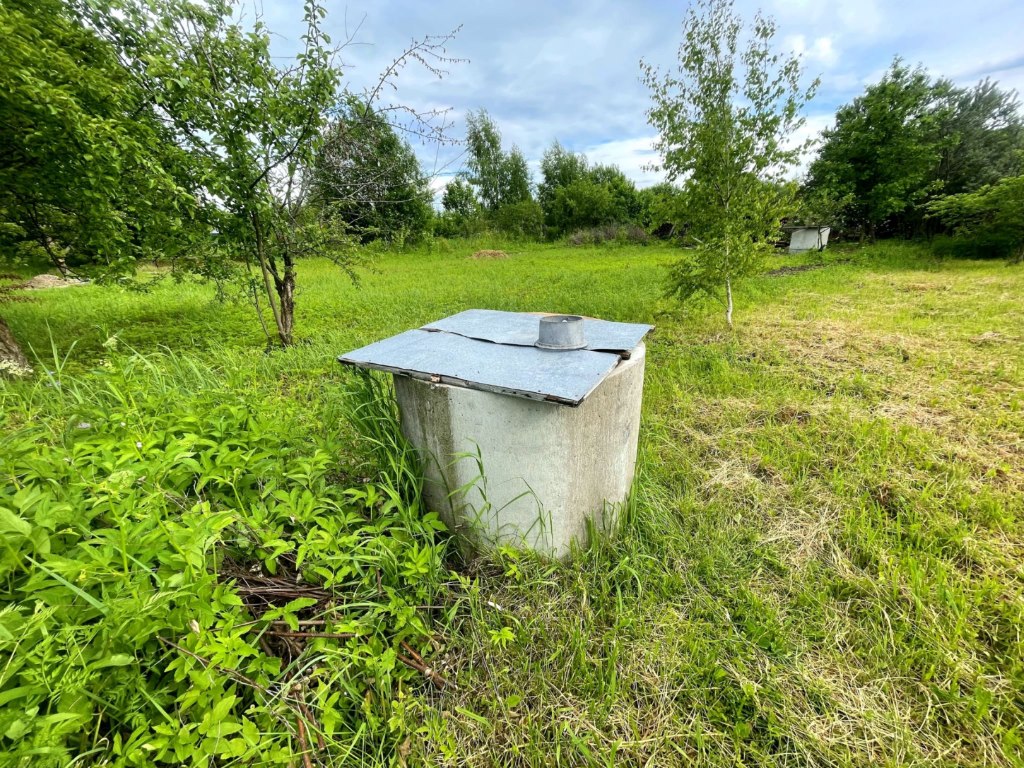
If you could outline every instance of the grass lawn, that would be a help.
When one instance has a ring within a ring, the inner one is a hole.
[[[332,358],[352,348],[470,307],[574,313],[657,325],[649,341],[637,486],[621,531],[556,564],[508,549],[466,564],[431,539],[429,566],[398,569],[392,586],[371,568],[352,577],[383,608],[362,618],[355,600],[345,603],[346,638],[318,638],[290,663],[303,664],[324,746],[289,721],[272,733],[276,759],[307,749],[316,765],[1021,765],[1024,756],[1024,269],[997,262],[936,261],[918,246],[883,244],[829,251],[824,267],[765,275],[740,287],[734,332],[713,302],[683,308],[661,297],[671,249],[525,247],[503,260],[472,260],[466,248],[381,255],[355,286],[329,262],[302,263],[294,349],[269,352],[247,305],[219,303],[209,286],[163,283],[147,294],[93,286],[35,292],[0,308],[14,334],[44,360],[37,380],[0,387],[0,528],[29,542],[29,508],[15,498],[36,483],[70,516],[88,513],[105,532],[144,523],[108,499],[159,505],[161,519],[176,520],[196,503],[227,511],[250,535],[209,533],[189,567],[231,572],[213,551],[227,545],[265,562],[306,545],[286,518],[266,518],[269,496],[239,497],[252,457],[314,443],[327,452],[308,504],[387,472],[373,446],[357,434],[338,395],[354,385]],[[107,699],[101,682],[109,675],[215,675],[230,689],[242,730],[244,706],[271,706],[236,676],[272,680],[281,671],[261,656],[197,650],[187,618],[167,611],[160,641],[155,630],[93,675],[88,704],[55,705],[52,680],[21,697],[0,693],[0,750],[11,765],[36,765],[33,749],[58,742],[86,763],[159,764],[160,746],[126,747],[153,712],[180,707],[167,722],[199,721],[207,702],[183,707],[181,696]],[[47,664],[62,664],[95,641],[91,622],[110,622],[111,611],[77,616],[75,641],[34,657],[27,648],[59,633],[68,606],[113,600],[116,580],[132,571],[129,542],[105,539],[118,566],[103,570],[16,543],[0,573],[0,690],[29,690]],[[216,493],[190,475],[171,490],[110,490],[113,476],[168,453],[166,414],[212,434],[203,416],[235,404],[240,410],[212,440],[237,442],[238,468]],[[403,665],[401,678],[380,666],[380,657],[402,652],[397,638],[408,638],[446,687]],[[74,466],[86,432],[103,432],[87,480],[63,474],[62,455]],[[196,617],[208,649],[235,630],[216,611]],[[199,724],[218,765],[257,765],[252,752],[226,750]],[[149,607],[180,584],[156,581],[123,593]],[[177,529],[169,522],[152,534],[155,548],[178,548]],[[331,689],[346,691],[333,731],[323,716]],[[195,576],[207,603],[245,578],[208,583]],[[346,572],[336,549],[317,551],[332,579]],[[411,518],[396,519],[386,536],[405,543]],[[32,720],[64,711],[71,726]],[[52,610],[32,631],[26,616]],[[815,262],[779,257],[774,268]]]

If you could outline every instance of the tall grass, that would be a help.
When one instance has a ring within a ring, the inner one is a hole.
[[[40,486],[112,560],[81,567],[83,553],[42,555],[15,531],[7,536],[48,571],[18,563],[6,578],[1,628],[16,638],[1,670],[55,670],[99,699],[84,723],[68,720],[66,749],[82,763],[162,764],[187,759],[126,748],[139,716],[201,724],[207,698],[181,712],[172,684],[205,686],[232,702],[229,724],[260,711],[259,757],[216,756],[219,765],[275,759],[300,765],[304,751],[316,765],[1017,765],[1023,761],[1024,491],[1024,273],[1001,264],[938,260],[914,246],[883,245],[828,254],[821,268],[751,280],[738,294],[737,331],[726,330],[714,305],[680,308],[661,299],[661,281],[673,252],[658,246],[630,249],[522,248],[503,261],[474,261],[465,250],[382,254],[358,290],[323,262],[302,264],[299,325],[304,344],[268,354],[244,307],[218,305],[198,287],[160,287],[146,297],[74,288],[3,307],[12,328],[44,355],[37,380],[0,387],[2,450],[0,507],[26,521],[24,488]],[[472,306],[569,312],[657,324],[649,345],[637,485],[617,531],[600,532],[563,562],[504,547],[469,562],[457,559],[422,507],[417,472],[401,439],[386,378],[347,376],[333,360],[347,349]],[[312,557],[346,594],[330,628],[357,638],[318,640],[280,671],[303,669],[311,678],[309,734],[323,734],[326,748],[300,745],[294,713],[281,698],[259,700],[224,669],[275,682],[263,653],[212,670],[150,637],[127,665],[92,669],[66,661],[90,653],[127,653],[106,645],[108,619],[58,614],[95,608],[75,588],[102,604],[133,607],[190,600],[161,634],[198,654],[229,653],[234,631],[263,614],[204,587],[154,589],[153,578],[169,579],[176,538],[142,526],[153,520],[207,552],[189,578],[205,580],[226,548],[263,564],[282,545],[318,542]],[[39,760],[12,724],[38,704],[37,718],[69,712],[42,692],[2,700],[0,730],[8,762]],[[208,455],[198,474],[167,458],[169,437],[188,434]],[[122,544],[103,504],[115,504],[116,521],[143,542],[141,550]],[[18,635],[33,604],[44,602],[37,634]],[[198,528],[219,512],[233,516],[226,533]],[[38,684],[3,678],[2,693]],[[161,479],[138,489],[125,479],[140,475]],[[777,265],[818,265],[811,259],[780,257]],[[156,701],[126,697],[130,683]],[[201,636],[187,625],[198,614]]]

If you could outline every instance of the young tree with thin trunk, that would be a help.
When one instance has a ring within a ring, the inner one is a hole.
[[[647,114],[650,124],[660,133],[656,145],[669,181],[682,181],[689,234],[695,245],[671,270],[670,293],[684,300],[702,291],[724,302],[727,322],[732,326],[734,281],[761,271],[764,257],[778,231],[781,219],[792,208],[795,185],[786,182],[787,171],[796,163],[806,145],[794,145],[788,140],[803,123],[801,108],[813,97],[818,81],[804,88],[800,58],[772,51],[776,28],[774,21],[758,14],[750,30],[745,29],[730,0],[699,0],[686,14],[676,70],[664,73],[642,61],[642,77],[651,92],[653,103]]]
[[[481,109],[476,112],[470,111],[467,116],[467,128],[468,172],[467,179],[476,189],[483,208],[488,211],[496,211],[505,198],[503,174],[506,157],[501,146],[501,136],[496,124],[485,110]]]
[[[495,212],[501,207],[521,203],[532,199],[532,183],[527,162],[520,149],[514,145],[509,152],[503,151],[501,134],[495,122],[484,109],[467,114],[467,148],[468,152],[466,180],[475,187],[484,210]]]
[[[322,27],[326,11],[320,0],[305,0],[300,50],[294,57],[277,57],[271,52],[271,32],[258,16],[251,20],[236,0],[213,0],[203,3],[181,0],[152,3],[145,0],[75,0],[97,33],[116,50],[124,67],[149,97],[147,106],[188,156],[188,174],[196,191],[195,213],[214,234],[212,243],[178,255],[176,267],[221,280],[240,278],[256,307],[265,332],[285,346],[293,342],[297,263],[304,256],[325,255],[352,271],[352,228],[342,221],[332,221],[308,202],[310,178],[332,112],[352,96],[342,91],[339,53],[349,41],[335,47]],[[455,33],[416,40],[387,67],[376,86],[359,98],[365,110],[384,117],[406,115],[424,138],[437,138],[431,118],[444,113],[417,113],[400,105],[381,105],[399,72],[413,61],[440,77],[447,59],[444,47]],[[372,201],[371,185],[358,183],[348,202]]]

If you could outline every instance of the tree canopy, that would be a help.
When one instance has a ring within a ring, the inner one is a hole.
[[[542,180],[538,186],[538,200],[544,213],[546,225],[552,234],[559,235],[579,229],[604,225],[634,223],[640,219],[641,203],[635,186],[618,167],[607,165],[590,165],[585,155],[569,151],[556,140],[545,152],[541,161]]]
[[[475,188],[482,207],[487,211],[494,212],[503,206],[520,203],[532,199],[532,183],[527,161],[517,146],[507,152],[503,151],[501,134],[495,122],[484,109],[472,112],[467,115],[467,146],[468,154],[466,179]]]
[[[810,170],[809,187],[827,189],[849,200],[845,213],[847,219],[872,237],[887,220],[907,210],[926,197],[934,181],[932,173],[940,158],[936,92],[926,72],[921,67],[911,68],[896,60],[879,83],[869,87],[863,95],[837,111],[835,127],[824,131],[822,147]]]
[[[314,200],[349,233],[363,242],[382,238],[391,241],[420,237],[428,226],[432,212],[430,205],[431,191],[412,147],[400,137],[384,115],[354,96],[349,96],[329,125],[314,157],[311,170]]]
[[[939,132],[946,141],[941,142],[939,163],[935,173],[943,194],[954,194],[973,191],[1022,171],[1021,152],[1024,148],[1024,118],[1021,113],[1021,103],[1016,92],[1000,88],[996,82],[986,79],[970,88],[959,88],[940,80],[936,87],[940,92]]]
[[[378,85],[358,100],[343,90],[338,51],[324,31],[325,8],[315,0],[305,0],[300,50],[292,58],[271,53],[272,34],[261,19],[240,13],[238,1],[46,0],[32,4],[17,0],[0,6],[0,48],[5,64],[5,88],[0,89],[0,214],[7,257],[31,243],[57,265],[90,270],[102,277],[130,274],[140,258],[151,255],[182,270],[239,286],[253,301],[265,331],[283,344],[292,343],[297,258],[321,252],[350,269],[352,250],[344,247],[356,229],[361,235],[422,230],[431,213],[426,185],[414,156],[380,114],[400,112],[402,105],[376,106],[384,87],[411,61],[440,77],[449,35],[427,37],[414,42],[387,67]],[[404,113],[429,138],[439,137],[426,115],[407,109]],[[321,192],[332,188],[331,205],[308,205],[316,178]]]
[[[1024,145],[1024,132],[1017,95],[986,80],[971,88],[957,87],[945,79],[933,80],[922,67],[909,67],[897,58],[880,81],[867,87],[866,92],[838,110],[834,127],[825,131],[818,155],[810,167],[806,188],[808,197],[834,201],[838,223],[857,229],[869,239],[881,234],[916,235],[923,226],[926,204],[940,195],[971,191],[1020,171],[1019,151]]]
[[[7,258],[23,252],[25,246],[38,250],[63,271],[67,267],[105,278],[131,271],[139,257],[174,254],[188,246],[188,234],[200,182],[187,150],[175,143],[172,129],[154,107],[153,95],[121,61],[122,50],[87,21],[86,8],[56,0],[11,0],[0,5],[0,58],[4,63],[4,88],[0,89],[0,221]]]

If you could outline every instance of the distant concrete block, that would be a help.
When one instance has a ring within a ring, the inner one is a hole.
[[[811,250],[819,251],[824,249],[827,244],[830,232],[830,227],[804,227],[792,229],[790,238],[789,253],[805,252]]]

